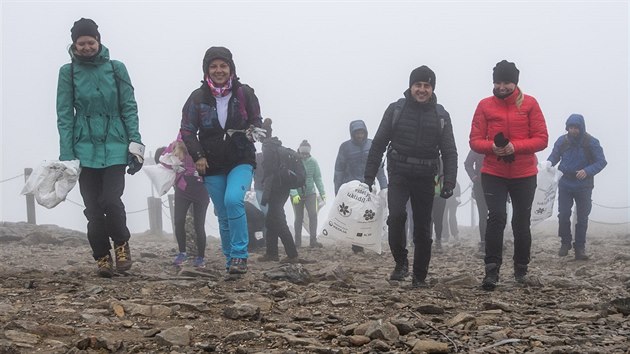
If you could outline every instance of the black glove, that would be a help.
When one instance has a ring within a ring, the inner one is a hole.
[[[504,147],[509,143],[509,139],[505,138],[504,133],[500,132],[495,135],[494,140],[494,144],[498,147]],[[503,156],[497,156],[497,161],[504,159],[502,160],[507,163],[511,163],[515,160],[514,154],[509,154],[511,155]]]
[[[368,185],[369,191],[371,192],[373,191],[373,187],[375,180],[375,178],[373,177],[364,177],[364,183]]]
[[[445,183],[441,190],[440,195],[440,197],[446,199],[450,198],[453,194],[453,188],[450,183]]]
[[[129,152],[128,157],[128,166],[127,173],[131,175],[133,175],[141,169],[143,165],[143,163],[139,161],[138,157],[135,155]]]

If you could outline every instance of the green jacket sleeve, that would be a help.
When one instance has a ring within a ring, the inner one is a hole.
[[[57,126],[59,134],[59,139],[60,153],[59,160],[63,161],[76,159],[74,152],[73,145],[74,119],[74,102],[71,73],[71,64],[66,64],[60,68],[58,81],[56,106],[57,112]]]
[[[120,91],[120,100],[119,105],[120,111],[129,141],[131,141],[142,144],[141,137],[139,130],[139,122],[137,105],[134,94],[134,90],[127,70],[124,64],[118,61],[112,60],[115,69],[118,82],[118,88]]]

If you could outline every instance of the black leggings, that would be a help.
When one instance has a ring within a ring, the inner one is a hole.
[[[186,252],[186,233],[185,229],[186,215],[190,206],[193,205],[193,213],[194,227],[196,235],[197,257],[205,257],[206,242],[205,221],[206,214],[209,203],[208,193],[204,185],[200,182],[194,183],[188,183],[185,192],[175,186],[174,215],[175,233],[178,245],[179,252]]]

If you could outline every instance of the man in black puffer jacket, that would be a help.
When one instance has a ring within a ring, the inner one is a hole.
[[[415,244],[412,287],[424,287],[430,261],[432,240],[430,230],[433,199],[435,191],[434,179],[438,171],[438,161],[441,154],[444,171],[444,184],[440,194],[443,199],[452,196],[457,174],[457,152],[450,117],[447,111],[438,103],[434,93],[435,85],[435,74],[429,67],[421,66],[410,72],[409,89],[404,92],[405,97],[389,105],[385,112],[371,146],[365,171],[364,181],[370,188],[373,184],[384,153],[387,148],[387,168],[389,180],[388,204],[389,212],[388,221],[389,245],[396,264],[395,268],[391,275],[390,280],[403,280],[408,274],[408,264],[406,244],[405,225],[407,215],[405,205],[410,198],[414,224],[413,239]]]

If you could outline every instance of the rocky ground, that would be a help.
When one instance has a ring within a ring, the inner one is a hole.
[[[448,243],[442,253],[434,254],[429,275],[431,287],[427,289],[409,289],[410,282],[391,282],[387,280],[392,267],[391,254],[353,254],[349,247],[326,244],[324,249],[301,248],[301,257],[318,262],[301,265],[256,262],[254,253],[250,260],[250,272],[240,279],[224,280],[224,263],[217,240],[210,237],[207,269],[200,271],[188,267],[178,270],[170,265],[176,251],[172,236],[134,235],[131,249],[136,262],[131,272],[108,279],[94,277],[95,266],[84,234],[50,225],[39,226],[4,222],[0,228],[0,353],[302,353],[366,353],[370,352],[431,353],[477,352],[496,353],[630,353],[630,237],[627,228],[590,228],[589,251],[592,257],[590,261],[576,261],[571,257],[557,258],[558,239],[554,236],[552,223],[545,231],[535,230],[529,284],[517,284],[512,280],[511,243],[508,239],[501,285],[491,293],[480,290],[483,262],[476,254],[476,232],[462,228],[461,241]]]

